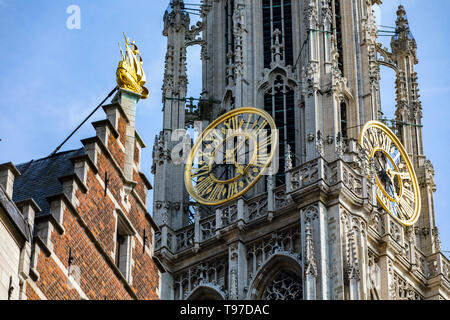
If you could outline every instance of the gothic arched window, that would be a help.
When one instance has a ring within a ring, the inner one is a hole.
[[[263,0],[263,27],[264,49],[264,67],[269,68],[272,61],[272,47],[275,42],[274,35],[274,31],[278,29],[281,32],[280,43],[284,45],[283,55],[282,55],[285,65],[293,65],[293,46],[292,23],[292,0]]]
[[[284,169],[286,146],[288,144],[290,145],[292,154],[295,154],[295,112],[294,108],[295,104],[295,98],[294,91],[286,83],[285,79],[280,75],[278,75],[273,82],[272,87],[267,90],[264,96],[264,108],[273,118],[279,131],[279,147],[278,151],[279,157],[279,164],[280,172],[277,176],[277,185],[284,183]],[[293,164],[295,167],[295,157],[293,157]]]
[[[342,13],[340,0],[334,0],[335,22],[335,27],[334,25],[335,33],[335,37],[337,45],[337,50],[339,55],[338,60],[338,65],[340,72],[341,70],[342,75],[344,75],[344,68],[343,47],[342,22]]]
[[[262,297],[263,300],[302,300],[303,296],[302,284],[301,279],[298,275],[291,271],[283,269],[276,273],[274,277],[269,281],[263,292]]]
[[[346,102],[342,102],[340,105],[340,115],[341,133],[343,138],[348,138],[348,121],[347,110],[347,106]]]

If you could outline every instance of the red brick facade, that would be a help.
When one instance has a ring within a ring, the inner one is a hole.
[[[50,208],[47,214],[36,214],[35,235],[31,250],[30,274],[26,283],[26,298],[31,300],[42,299],[158,299],[159,295],[160,272],[158,262],[153,257],[153,243],[156,226],[146,208],[148,191],[151,187],[144,175],[139,171],[140,151],[144,146],[138,134],[132,151],[134,160],[132,180],[127,179],[124,171],[126,134],[129,130],[128,120],[120,104],[116,103],[104,108],[109,120],[97,122],[93,124],[97,131],[97,137],[82,140],[86,153],[69,159],[73,163],[74,173],[59,178],[63,192],[55,195],[45,195]],[[119,215],[130,231],[130,267],[127,275],[118,267],[116,255],[118,225]],[[145,251],[144,248],[144,229],[145,231]],[[73,276],[68,279],[69,271]],[[68,259],[71,251],[72,259]]]

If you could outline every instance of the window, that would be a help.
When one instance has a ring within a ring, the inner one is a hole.
[[[343,76],[344,74],[344,68],[343,49],[343,45],[342,26],[341,7],[340,0],[335,0],[335,32],[335,36],[337,45],[338,55],[339,53],[338,62],[339,69],[341,72]]]
[[[126,217],[121,210],[117,210],[117,225],[116,229],[115,250],[115,263],[118,268],[121,272],[127,281],[131,283],[132,255],[133,243],[134,235],[136,234],[135,230],[129,221]]]
[[[340,105],[341,128],[341,132],[342,136],[344,139],[348,138],[348,131],[347,109],[347,104],[344,102],[343,101]]]
[[[288,144],[291,148],[291,154],[296,155],[296,146],[295,141],[296,137],[295,120],[295,115],[294,104],[295,106],[294,91],[286,83],[285,79],[281,75],[276,78],[273,84],[272,88],[267,91],[264,96],[264,108],[273,118],[279,131],[279,147],[278,151],[279,157],[279,163],[280,173],[276,175],[276,187],[284,183],[284,173],[286,145]],[[296,164],[296,157],[292,157],[294,167]]]
[[[232,70],[228,70],[234,63],[234,37],[233,26],[234,4],[234,0],[228,0],[225,4],[224,12],[225,18],[224,16],[225,40],[225,44],[224,48],[225,52],[225,64],[227,67],[226,80],[226,84],[230,86],[230,79],[227,73],[232,74]]]
[[[263,32],[264,54],[264,67],[269,68],[273,58],[272,51],[272,47],[275,41],[274,32],[277,28],[281,33],[280,43],[284,45],[282,60],[284,60],[286,65],[293,65],[293,44],[292,15],[291,0],[263,0]]]

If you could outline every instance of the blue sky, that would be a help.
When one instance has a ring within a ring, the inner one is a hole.
[[[0,0],[0,36],[2,40],[0,92],[0,163],[11,161],[17,164],[49,155],[56,147],[106,95],[115,85],[115,71],[119,58],[118,42],[123,43],[122,31],[137,42],[143,57],[150,93],[149,99],[140,101],[137,111],[137,130],[147,144],[147,149],[143,151],[142,170],[152,181],[151,169],[151,153],[154,137],[161,129],[162,119],[161,89],[163,76],[166,41],[162,34],[162,17],[169,0],[57,0]],[[450,175],[450,168],[447,162],[450,152],[448,147],[450,110],[449,106],[450,92],[450,45],[448,40],[450,1],[446,0],[425,1],[421,0],[384,0],[384,4],[376,11],[380,24],[394,27],[397,7],[400,2],[405,6],[413,35],[417,41],[419,63],[417,67],[423,112],[425,154],[433,162],[436,172],[437,192],[435,196],[436,215],[444,250],[450,250],[450,216],[447,211],[450,206],[450,187],[447,180]],[[198,96],[200,90],[201,68],[199,48],[190,48],[188,54],[189,95]],[[389,118],[393,118],[395,101],[394,74],[389,70],[382,70],[382,95],[383,111]],[[74,4],[81,8],[81,29],[69,30],[66,26],[67,8]],[[79,140],[96,134],[88,122],[65,146],[63,151],[81,147]],[[104,112],[98,111],[90,121],[104,118]],[[390,39],[385,37],[379,39],[388,47]]]

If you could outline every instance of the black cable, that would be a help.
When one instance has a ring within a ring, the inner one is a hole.
[[[293,74],[296,70],[296,68],[302,53],[304,47],[309,40],[311,30],[307,30],[307,37],[303,43],[299,54],[295,64],[293,68]]]
[[[117,91],[118,87],[116,86],[107,96],[88,116],[85,119],[66,139],[50,154],[50,157],[56,154],[60,149],[79,129],[100,107],[105,103],[108,98],[109,98]]]

